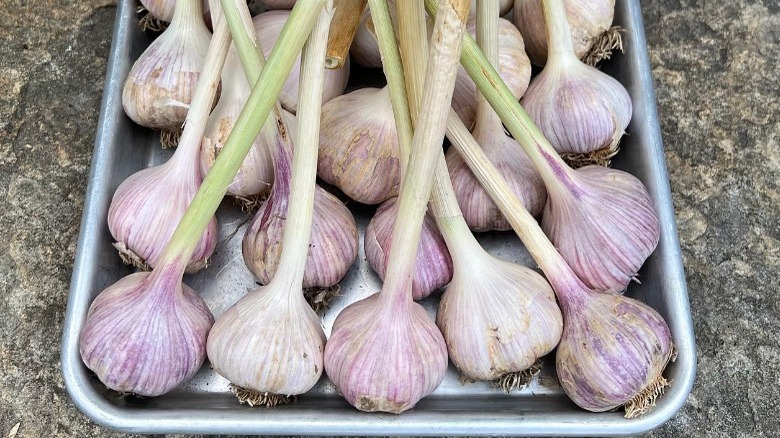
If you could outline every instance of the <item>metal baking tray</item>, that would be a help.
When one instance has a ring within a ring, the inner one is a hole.
[[[106,389],[82,363],[78,351],[78,339],[91,301],[101,290],[132,271],[117,257],[105,220],[113,192],[123,179],[140,169],[164,161],[171,153],[160,149],[157,135],[132,123],[122,111],[121,86],[133,62],[152,39],[137,26],[134,0],[119,0],[112,45],[65,320],[61,357],[62,369],[67,390],[78,408],[96,423],[122,431],[150,433],[362,435],[493,435],[626,436],[652,430],[675,415],[687,398],[695,378],[695,346],[686,287],[647,54],[639,0],[617,0],[616,23],[624,28],[625,53],[606,63],[604,68],[627,87],[635,103],[633,118],[614,166],[632,172],[647,185],[662,223],[660,244],[640,272],[641,284],[633,283],[627,293],[655,307],[669,323],[678,352],[677,361],[668,366],[665,375],[672,383],[653,411],[638,419],[624,419],[622,412],[589,413],[569,402],[554,376],[554,356],[545,357],[543,371],[526,389],[507,395],[485,383],[463,383],[452,365],[441,387],[411,410],[400,415],[358,412],[346,403],[326,377],[294,404],[270,408],[252,408],[238,403],[228,389],[228,382],[212,371],[207,363],[192,380],[166,395],[154,398],[124,397]],[[218,212],[221,239],[211,267],[198,275],[185,277],[185,282],[200,292],[217,317],[255,284],[253,278],[242,262],[240,244],[247,216],[225,201]],[[322,317],[327,335],[336,315],[348,304],[380,290],[381,283],[368,266],[361,248],[358,260],[341,284],[342,295]],[[484,246],[494,255],[531,266],[535,265],[514,234],[492,233],[479,236]],[[373,209],[356,207],[356,219],[363,230]],[[435,297],[424,303],[433,316],[438,301]]]

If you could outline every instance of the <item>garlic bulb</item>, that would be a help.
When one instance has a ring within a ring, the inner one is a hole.
[[[336,186],[352,199],[365,204],[377,204],[397,195],[400,182],[400,163],[398,147],[398,140],[389,93],[386,87],[381,89],[371,88],[363,88],[331,100],[323,105],[318,166],[318,176],[327,182]]]
[[[301,70],[307,81],[301,83],[299,123],[295,131],[296,153],[291,167],[289,160],[277,159],[275,163],[276,179],[275,187],[292,176],[289,207],[286,211],[287,222],[283,234],[284,243],[277,272],[269,284],[249,293],[219,317],[209,335],[207,346],[208,356],[215,370],[238,387],[237,393],[242,401],[270,405],[288,401],[290,396],[305,393],[318,381],[323,369],[322,356],[326,340],[318,317],[306,302],[300,289],[304,276],[306,255],[309,249],[314,207],[317,151],[326,44],[333,8],[322,3],[307,2],[298,8],[299,17],[306,17],[305,12],[318,13],[318,18],[303,50]],[[253,80],[259,76],[263,58],[258,54],[256,62],[247,62],[247,76]],[[290,135],[277,108],[276,117],[281,122],[279,139]],[[236,38],[237,45],[252,40],[251,35],[244,35],[251,38]],[[252,53],[251,45],[247,44],[241,50]],[[265,69],[270,69],[273,65],[270,61]],[[285,152],[284,145],[276,149]]]
[[[668,362],[673,358],[674,350],[670,331],[663,319],[654,309],[639,301],[622,296],[600,294],[581,289],[577,295],[587,295],[587,299],[575,300],[563,300],[562,305],[565,321],[564,332],[556,354],[556,367],[559,380],[565,392],[577,405],[587,410],[597,412],[607,411],[625,405],[626,417],[630,418],[646,413],[655,403],[655,399],[668,384],[662,373]]]
[[[631,280],[635,278],[639,269],[647,258],[654,250],[660,238],[660,225],[647,190],[639,180],[628,173],[599,166],[586,166],[568,174],[567,182],[550,194],[542,219],[542,227],[562,256],[585,284],[595,290],[616,293],[624,291]]]
[[[369,22],[371,15],[369,9],[366,9],[362,16],[350,48],[350,54],[352,59],[359,64],[365,67],[372,68],[378,68],[382,67],[382,62],[378,44],[372,32],[369,28]]]
[[[306,259],[303,282],[303,288],[326,288],[336,285],[345,275],[357,257],[358,247],[358,234],[356,222],[348,208],[337,198],[320,187],[315,185],[313,221],[309,250]],[[245,263],[262,284],[268,284],[277,272],[282,246],[282,233],[286,220],[290,191],[290,150],[279,138],[275,146],[277,177],[270,196],[254,216],[243,238],[242,250]]]
[[[169,22],[173,19],[175,6],[176,6],[177,0],[139,0],[142,6],[156,19],[165,22]],[[202,0],[202,5],[204,16],[209,10],[209,0]]]
[[[197,165],[197,149],[187,147],[180,149],[164,164],[142,170],[132,175],[120,184],[113,196],[108,213],[108,228],[116,242],[114,245],[119,251],[125,261],[142,268],[155,267],[167,243],[201,185],[200,171]],[[216,248],[218,229],[216,219],[212,219],[192,255],[187,267],[187,273],[194,273],[206,267],[209,258]]]
[[[116,391],[144,396],[156,396],[167,392],[193,376],[200,368],[205,358],[205,343],[208,332],[214,321],[213,316],[202,298],[181,282],[180,274],[167,269],[160,269],[152,272],[141,272],[125,277],[99,294],[91,304],[79,342],[79,352],[86,366],[95,373],[106,386]]]
[[[606,74],[571,57],[555,57],[546,64],[542,72],[534,78],[522,100],[522,105],[557,152],[573,163],[590,163],[605,164],[617,151],[618,144],[630,121],[632,113],[632,103],[627,91],[618,81]]]
[[[295,4],[297,0],[262,0],[262,2],[268,9],[275,10],[279,9],[286,10],[291,10]]]
[[[251,291],[218,318],[209,334],[207,345],[208,358],[214,370],[233,384],[243,389],[243,400],[255,405],[260,404],[272,405],[287,401],[287,396],[301,394],[309,390],[318,381],[323,369],[323,352],[325,344],[325,337],[318,317],[305,300],[300,290],[290,293],[293,286],[286,281],[273,281],[268,285]]]
[[[617,151],[617,145],[630,121],[632,113],[632,103],[627,91],[618,81],[606,74],[579,61],[574,53],[563,2],[554,2],[544,9],[550,43],[548,61],[541,73],[535,77],[523,98],[522,103],[528,114],[549,141],[555,150],[576,167],[586,164],[608,164],[610,159]]]
[[[453,274],[453,266],[452,259],[442,236],[431,214],[426,214],[420,235],[420,241],[414,265],[412,292],[413,300],[422,300],[438,289],[450,282]],[[367,260],[372,269],[384,280],[388,261],[387,257],[390,252],[393,230],[398,212],[397,198],[393,197],[381,204],[366,228],[364,238],[364,248]]]
[[[574,51],[577,57],[583,59],[594,45],[598,46],[603,38],[611,38],[609,32],[614,16],[615,0],[564,0]],[[545,65],[548,54],[548,37],[545,30],[542,4],[541,0],[515,0],[514,11],[514,23],[522,34],[525,41],[527,53],[533,64],[541,66]]]
[[[446,341],[450,358],[462,373],[472,379],[493,381],[501,379],[510,380],[530,367],[541,357],[552,351],[559,342],[563,328],[563,320],[551,287],[540,275],[527,267],[495,258],[484,251],[471,234],[461,217],[442,217],[437,214],[437,218],[454,258],[454,276],[442,296],[437,312],[437,323]]]
[[[541,212],[546,199],[546,190],[543,182],[528,156],[520,148],[516,141],[507,135],[498,116],[484,97],[477,95],[476,120],[472,134],[486,155],[509,185],[528,211],[537,217]],[[448,170],[458,203],[465,219],[471,229],[475,231],[506,230],[510,229],[510,225],[478,181],[455,148],[451,148],[446,155]],[[477,39],[481,48],[492,65],[497,65],[501,56],[497,28],[501,25],[496,4],[484,4],[478,17]],[[530,76],[530,64],[523,53],[523,64],[527,66]]]
[[[223,147],[251,91],[236,51],[231,49],[222,72],[221,93],[218,103],[209,117],[200,152],[200,166],[202,174],[206,175]],[[242,200],[251,206],[259,199],[263,198],[269,193],[273,177],[273,165],[271,157],[271,149],[275,144],[275,138],[278,134],[275,123],[266,124],[254,144],[233,181],[228,187],[227,194]],[[285,112],[287,125],[294,128],[295,116]]]
[[[523,96],[529,83],[531,74],[531,67],[526,52],[523,38],[519,31],[508,21],[504,19],[499,19],[498,29],[499,47],[498,66],[496,70],[517,99]],[[469,77],[463,67],[459,67],[452,103],[453,108],[466,126],[470,126],[474,123],[477,103],[476,96],[476,87],[474,83]],[[469,20],[467,30],[473,37],[476,33],[476,20]]]
[[[179,0],[181,7],[177,9],[169,26],[143,53],[136,61],[131,69],[123,87],[122,102],[125,112],[132,120],[140,125],[161,130],[176,131],[180,130],[187,114],[186,108],[181,105],[160,104],[170,99],[189,105],[197,82],[201,73],[210,39],[210,33],[202,20],[202,8],[200,0]]]
[[[381,294],[375,294],[349,306],[340,313],[333,324],[332,335],[327,342],[325,352],[325,366],[327,375],[340,390],[346,400],[360,411],[400,413],[413,407],[421,398],[435,390],[444,378],[447,365],[447,350],[441,334],[422,306],[412,303],[410,307],[393,313],[388,301],[382,299]]]
[[[253,18],[253,23],[264,53],[270,53],[274,46],[285,23],[290,15],[290,11],[277,10],[262,13]],[[341,69],[325,69],[325,83],[323,91],[323,103],[343,93],[349,77],[349,60]],[[297,111],[298,88],[300,69],[295,67],[285,82],[282,92],[278,98],[285,109],[293,113]]]

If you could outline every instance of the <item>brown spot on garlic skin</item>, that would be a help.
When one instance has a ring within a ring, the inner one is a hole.
[[[365,88],[357,90],[329,101],[323,106],[318,165],[318,176],[329,183],[338,187],[349,197],[359,202],[367,204],[378,204],[398,194],[400,179],[400,165],[398,141],[388,89]]]

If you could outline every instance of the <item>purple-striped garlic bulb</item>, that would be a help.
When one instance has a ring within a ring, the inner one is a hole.
[[[206,338],[214,320],[210,310],[199,295],[181,282],[181,273],[167,266],[150,272],[141,272],[129,275],[101,292],[91,304],[79,342],[79,350],[82,360],[89,369],[96,373],[101,382],[115,391],[146,396],[156,396],[166,393],[193,376],[200,368],[206,356]]]
[[[346,400],[360,411],[400,413],[412,408],[420,399],[434,391],[444,378],[447,366],[447,349],[441,334],[423,307],[409,300],[392,301],[388,292],[381,292],[350,305],[339,314],[335,321],[325,349],[325,369],[328,376],[339,389]]]
[[[660,238],[660,225],[647,190],[637,178],[622,171],[591,165],[569,173],[555,189],[550,191],[542,219],[542,228],[563,257],[583,282],[592,289],[612,293],[621,293],[636,276],[639,269],[655,248]]]
[[[451,281],[453,273],[453,262],[444,240],[431,214],[427,213],[424,219],[420,236],[420,240],[414,266],[412,292],[414,300],[422,300]],[[398,211],[397,198],[393,197],[381,204],[366,228],[364,238],[364,247],[367,261],[373,270],[384,280],[392,239],[393,231]]]
[[[662,374],[669,361],[673,360],[675,352],[669,328],[658,312],[642,302],[623,296],[597,293],[586,289],[576,281],[571,283],[566,294],[569,298],[561,300],[564,317],[564,330],[556,355],[556,366],[558,378],[566,394],[579,406],[589,411],[602,412],[625,406],[625,417],[630,418],[644,414],[655,405],[655,400],[669,384]]]
[[[336,285],[345,275],[357,257],[358,247],[358,234],[356,222],[350,210],[337,198],[316,184],[314,196],[314,207],[311,237],[304,273],[303,288],[326,288]],[[245,263],[262,284],[268,284],[274,276],[278,266],[282,248],[283,229],[285,225],[290,193],[292,159],[290,150],[282,138],[274,135],[274,146],[276,178],[269,197],[255,214],[243,238],[242,250]]]

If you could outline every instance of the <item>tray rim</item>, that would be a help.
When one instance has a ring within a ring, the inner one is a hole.
[[[643,149],[651,173],[660,174],[662,178],[653,178],[647,189],[655,194],[656,208],[662,223],[661,244],[668,253],[662,260],[667,293],[663,297],[670,314],[677,314],[678,377],[657,408],[640,419],[624,420],[622,416],[590,413],[585,411],[544,413],[543,419],[533,413],[510,418],[487,412],[477,412],[465,421],[444,411],[408,412],[398,416],[351,411],[346,414],[325,411],[316,416],[306,412],[284,411],[281,420],[275,415],[256,415],[217,409],[187,409],[185,422],[181,411],[162,411],[149,415],[150,411],[119,407],[108,402],[90,386],[78,353],[78,338],[89,303],[80,296],[88,290],[92,267],[87,264],[97,250],[96,241],[103,237],[94,230],[101,228],[99,208],[93,201],[102,191],[110,173],[108,165],[116,132],[113,128],[124,116],[121,103],[122,73],[121,57],[130,46],[127,27],[135,13],[132,0],[118,0],[117,10],[89,178],[66,311],[61,350],[62,373],[68,393],[79,410],[100,425],[127,432],[164,433],[270,434],[395,435],[503,435],[510,434],[555,436],[626,436],[650,431],[673,417],[685,403],[694,383],[696,370],[696,352],[688,295],[663,148],[654,90],[639,0],[623,0],[623,6],[635,27],[624,35],[635,49],[627,64],[639,73],[637,78],[644,96],[643,121],[647,126],[648,144]]]

